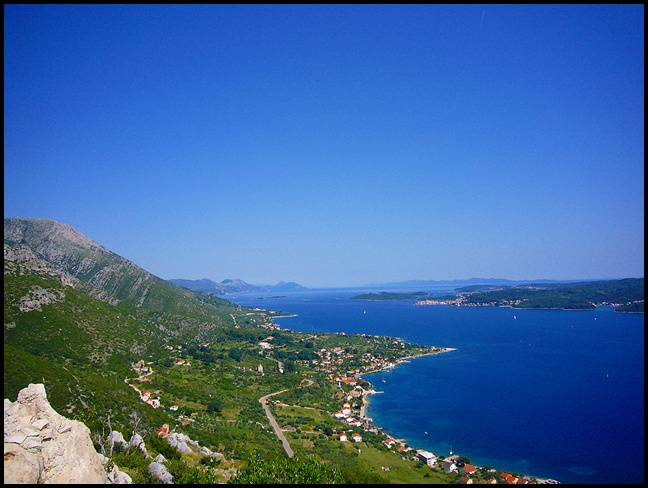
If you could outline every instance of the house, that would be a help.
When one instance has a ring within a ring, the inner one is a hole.
[[[264,373],[263,365],[259,364],[256,369],[257,371],[257,372],[261,373],[262,376]]]
[[[346,433],[341,433],[339,436],[341,442],[346,442],[348,440],[347,437]]]
[[[418,451],[417,455],[418,459],[427,464],[427,466],[432,467],[436,466],[437,459],[435,455],[434,454],[427,451]]]
[[[158,429],[157,433],[159,437],[165,437],[167,436],[169,431],[169,427],[168,424],[164,424],[160,429]]]
[[[449,460],[445,460],[444,463],[443,467],[444,471],[449,473],[452,472],[457,472],[457,467],[453,462]]]
[[[362,440],[362,436],[358,433],[352,433],[352,439],[356,442],[361,442]]]
[[[340,411],[334,413],[334,416],[339,419],[345,418],[347,415]],[[350,411],[349,412],[350,414]]]
[[[517,482],[517,478],[505,472],[503,472],[500,474],[500,478],[502,478],[506,483],[510,484],[514,484]]]
[[[476,473],[478,469],[476,466],[469,464],[465,464],[461,469],[461,473],[468,475],[472,475]]]
[[[470,478],[466,476],[460,477],[459,484],[473,484],[473,480]]]

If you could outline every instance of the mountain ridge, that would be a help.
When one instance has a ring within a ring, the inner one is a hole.
[[[287,282],[281,281],[274,285],[259,285],[249,284],[242,280],[238,279],[225,279],[219,283],[207,278],[197,280],[183,279],[168,279],[168,281],[176,285],[195,291],[199,291],[205,293],[211,293],[217,295],[225,295],[233,293],[258,292],[268,291],[270,292],[307,290],[307,288],[294,282]]]

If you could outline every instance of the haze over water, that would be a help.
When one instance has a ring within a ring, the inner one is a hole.
[[[644,314],[618,314],[609,306],[592,311],[524,310],[490,307],[413,306],[413,301],[358,301],[346,299],[362,291],[339,289],[290,293],[284,298],[257,300],[263,294],[248,294],[228,297],[238,304],[294,313],[298,316],[276,320],[280,327],[299,331],[361,333],[392,336],[416,343],[458,349],[441,355],[416,358],[388,372],[365,376],[382,394],[371,396],[368,416],[389,435],[406,440],[411,447],[447,456],[449,452],[470,457],[473,464],[571,483],[644,483],[644,368],[643,364]]]

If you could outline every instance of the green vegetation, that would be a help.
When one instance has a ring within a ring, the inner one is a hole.
[[[245,468],[235,477],[230,482],[234,484],[336,484],[345,483],[345,480],[337,468],[330,466],[313,456],[304,458],[298,457],[291,459],[281,456],[273,456],[269,459],[262,459],[259,453],[255,453],[248,458]]]
[[[417,460],[414,451],[400,452],[385,445],[383,433],[368,426],[352,428],[334,415],[354,392],[371,390],[371,385],[360,378],[356,387],[343,381],[409,357],[442,351],[393,338],[363,334],[314,334],[281,330],[271,321],[277,314],[260,309],[241,307],[212,295],[190,291],[158,279],[72,230],[48,220],[5,219],[4,332],[4,397],[13,400],[28,383],[44,383],[51,406],[62,415],[84,422],[89,428],[96,446],[137,483],[159,483],[148,471],[150,461],[138,450],[106,445],[110,429],[120,432],[128,440],[135,432],[143,437],[150,455],[162,454],[176,483],[456,483],[459,476],[426,466]],[[199,452],[178,453],[156,434],[164,424],[225,457],[214,458]],[[287,456],[259,401],[262,396],[283,391],[268,400],[268,405],[296,454],[291,459]],[[362,432],[362,442],[340,442],[340,433]],[[159,405],[159,409],[142,400],[140,393],[146,391]],[[363,397],[353,399],[352,412],[358,416]]]
[[[456,290],[458,296],[446,297],[440,297],[436,300],[457,300],[459,305],[466,306],[509,306],[515,308],[548,308],[574,310],[586,310],[595,308],[603,305],[614,306],[617,311],[624,312],[644,312],[644,278],[631,279],[600,281],[567,284],[529,285],[523,285],[512,287],[495,288],[490,285],[485,291],[483,287],[468,287]]]
[[[388,453],[379,436],[367,433],[367,440],[355,446],[343,445],[336,436],[348,426],[333,416],[353,388],[335,381],[334,376],[375,369],[377,360],[393,363],[405,357],[432,352],[432,348],[413,345],[394,338],[363,335],[297,333],[278,329],[271,319],[279,314],[239,306],[215,296],[187,290],[158,279],[65,226],[47,220],[5,219],[4,340],[4,396],[12,400],[30,383],[44,383],[51,406],[65,416],[84,422],[90,429],[97,448],[111,454],[111,461],[138,483],[157,483],[148,470],[149,460],[138,450],[106,445],[109,430],[120,431],[128,441],[134,432],[144,437],[150,455],[162,454],[175,482],[202,483],[260,480],[280,482],[384,482],[380,467],[368,458],[356,463],[359,449],[401,459],[396,453]],[[223,461],[196,453],[179,453],[156,435],[164,424],[226,457]],[[259,402],[262,395],[287,390],[272,397],[271,409],[286,430],[296,458],[288,459]],[[139,394],[145,390],[161,405],[158,409],[143,401]],[[335,375],[329,367],[331,356],[336,361]],[[393,480],[407,481],[401,474]]]

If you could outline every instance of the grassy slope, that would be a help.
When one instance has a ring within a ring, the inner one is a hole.
[[[408,348],[404,353],[400,341],[374,337],[302,334],[285,331],[272,331],[258,326],[269,322],[265,316],[218,298],[200,294],[180,295],[186,303],[175,307],[171,293],[163,312],[139,308],[123,302],[115,307],[71,287],[62,285],[57,277],[43,271],[5,274],[4,289],[5,336],[4,357],[4,396],[14,401],[19,390],[32,382],[44,382],[52,406],[62,414],[84,421],[95,434],[105,432],[109,417],[112,427],[129,436],[137,416],[137,431],[144,436],[166,423],[231,459],[245,460],[253,451],[266,456],[282,455],[281,445],[270,427],[258,401],[262,395],[288,388],[283,399],[313,408],[318,447],[299,446],[299,439],[294,439],[297,451],[323,460],[331,466],[343,466],[347,479],[383,480],[379,466],[373,464],[384,459],[349,463],[349,456],[340,456],[339,440],[322,435],[322,428],[328,426],[337,431],[345,426],[330,415],[341,406],[342,396],[326,375],[309,367],[310,361],[300,361],[298,356],[323,348],[344,347],[360,356],[369,351],[396,358],[416,351]],[[150,362],[154,372],[139,388],[155,392],[166,409],[153,409],[141,401],[136,393],[124,380],[137,376],[131,365],[140,359]],[[41,310],[19,311],[20,299],[36,286],[65,297],[61,301],[41,305]],[[261,353],[258,342],[271,334],[275,336],[273,358]],[[293,361],[297,372],[280,374],[277,370],[277,356],[286,365]],[[289,415],[282,419],[287,425],[303,419]],[[174,363],[182,356],[192,366],[179,366]],[[132,468],[135,476],[147,479],[139,468]],[[238,361],[229,354],[234,349],[242,353]],[[262,377],[255,369],[261,363],[266,373]],[[304,378],[311,378],[314,384],[304,387]],[[216,411],[207,412],[207,406],[217,404]],[[167,410],[172,404],[179,407],[175,413]],[[403,481],[395,472],[388,477]],[[367,455],[375,449],[367,444]],[[191,418],[192,422],[184,426],[185,418]]]

